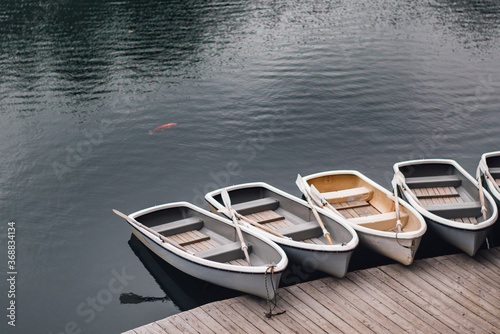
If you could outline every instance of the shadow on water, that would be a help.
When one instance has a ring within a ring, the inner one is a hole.
[[[134,253],[139,259],[164,292],[165,297],[152,296],[141,296],[134,293],[125,293],[120,295],[120,302],[123,304],[136,304],[145,302],[162,301],[166,301],[171,300],[182,311],[188,310],[213,301],[231,298],[243,294],[237,291],[220,287],[216,285],[197,279],[180,271],[167,263],[151,251],[137,239],[133,234],[128,243]]]

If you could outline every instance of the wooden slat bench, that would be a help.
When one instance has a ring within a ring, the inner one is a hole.
[[[317,221],[313,221],[309,222],[306,222],[298,224],[294,224],[294,225],[279,229],[276,230],[276,232],[289,237],[295,240],[301,240],[313,238],[316,238],[322,235],[322,230]]]
[[[457,175],[442,175],[438,176],[416,177],[407,177],[405,181],[407,185],[411,188],[422,188],[445,187],[457,187],[461,185],[462,181]]]
[[[488,169],[490,173],[492,176],[497,178],[500,177],[500,167],[493,167]]]
[[[474,217],[479,217],[481,214],[481,206],[480,202],[461,202],[463,203],[439,204],[426,205],[426,209],[431,212],[439,216],[450,219],[451,218]]]
[[[459,194],[455,188],[450,186],[451,187],[443,187],[421,188],[417,188],[413,189],[414,192],[419,199],[421,198],[444,197],[455,197],[459,196]]]
[[[365,187],[358,187],[354,188],[336,191],[322,193],[322,196],[330,203],[348,202],[355,201],[369,201],[373,195],[373,191]]]
[[[351,202],[346,202],[332,203],[332,205],[335,209],[339,210],[343,210],[356,208],[361,207],[370,206],[370,203],[366,201],[349,201]]]
[[[166,236],[186,232],[192,230],[200,230],[203,226],[203,221],[199,218],[195,217],[191,217],[159,225],[153,226],[152,225],[151,229]]]
[[[277,199],[269,197],[258,199],[240,203],[232,205],[232,208],[242,215],[246,215],[259,212],[278,209],[279,205],[279,201]]]
[[[380,230],[389,230],[395,227],[397,217],[396,216],[396,212],[389,212],[387,213],[383,213],[375,215],[361,217],[351,218],[348,219],[349,222],[357,224],[363,226]],[[406,226],[409,218],[408,214],[404,213],[405,212],[400,212],[400,218],[402,227]]]
[[[246,215],[246,217],[252,220],[261,224],[264,224],[282,220],[285,218],[283,216],[271,210],[267,210],[267,211],[258,212],[251,214]]]
[[[218,246],[214,248],[198,252],[196,255],[205,259],[220,262],[229,262],[235,260],[244,258],[244,254],[241,248],[241,243],[238,241]],[[252,244],[247,244],[249,255],[252,249]]]

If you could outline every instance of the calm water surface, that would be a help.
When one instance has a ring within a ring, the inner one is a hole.
[[[56,333],[81,329],[81,333],[110,333],[124,331],[219,298],[238,294],[191,278],[164,264],[133,239],[126,223],[111,212],[112,207],[128,213],[157,204],[185,200],[207,207],[202,197],[209,190],[231,184],[262,180],[299,196],[294,181],[298,172],[302,175],[332,169],[357,169],[388,188],[393,164],[401,160],[438,157],[455,159],[473,174],[482,153],[500,149],[500,4],[498,0],[464,1],[407,0],[301,1],[177,1],[5,0],[0,7],[0,238],[3,255],[7,247],[7,222],[16,222],[16,328],[7,326],[4,314],[0,329],[1,333]],[[361,250],[354,257],[351,269],[388,263],[384,258],[370,257]],[[5,278],[0,284],[3,311],[8,304]],[[436,255],[437,243],[434,248],[420,248],[419,257]],[[178,125],[150,135],[150,130],[167,122]],[[8,261],[4,255],[0,267],[6,274]],[[289,273],[291,284],[298,277]],[[307,273],[306,280],[319,274]]]

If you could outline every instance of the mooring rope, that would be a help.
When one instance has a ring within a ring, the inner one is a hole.
[[[273,281],[274,273],[274,269],[277,265],[269,265],[266,269],[264,276],[266,292],[267,305],[270,311],[264,314],[268,318],[285,313],[287,311],[286,310],[277,313],[273,313],[274,310],[277,306],[277,298],[278,294],[274,285],[274,279]],[[267,281],[267,274],[269,270],[271,274],[271,284],[273,291],[274,295],[273,302],[272,301],[273,306],[271,308],[271,302],[269,297],[269,293]]]
[[[412,244],[411,246],[406,246],[400,243],[399,239],[398,238],[398,233],[400,232],[396,232],[396,235],[395,235],[397,243],[402,247],[404,248],[411,249],[413,246],[413,241]]]

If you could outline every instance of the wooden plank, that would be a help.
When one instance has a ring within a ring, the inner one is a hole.
[[[389,296],[381,291],[373,285],[373,279],[368,275],[363,275],[359,272],[355,272],[347,275],[347,276],[353,283],[357,285],[366,296],[372,298],[372,304],[376,304],[378,305],[377,309],[384,314],[387,318],[391,318],[396,323],[403,329],[405,333],[409,333],[418,332],[417,328],[421,330],[427,329],[423,332],[430,333],[434,332],[438,333],[437,331],[427,324],[423,322],[411,312],[409,312],[393,300],[394,295]]]
[[[456,254],[453,258],[445,259],[448,261],[453,261],[456,265],[460,267],[467,268],[469,274],[473,274],[480,277],[482,281],[483,281],[487,284],[500,289],[500,282],[493,278],[499,276],[488,268],[481,262],[487,261],[478,255],[473,258],[465,254]]]
[[[391,285],[388,281],[393,279],[386,275],[383,279],[378,277],[368,270],[361,270],[354,273],[366,282],[366,285],[375,292],[387,296],[388,301],[383,301],[391,308],[402,316],[406,318],[413,324],[427,333],[444,333],[449,332],[450,328],[438,320],[431,316],[423,309],[398,291],[401,287],[394,288],[394,281]],[[379,270],[378,273],[383,274]]]
[[[387,231],[395,227],[397,221],[396,212],[389,212],[386,213],[361,217],[351,218],[348,219],[349,222],[363,226],[379,230]],[[409,215],[403,212],[400,212],[400,218],[403,229],[407,224],[409,217]]]
[[[196,315],[197,311],[187,313],[183,312],[177,315],[177,319],[180,323],[182,321],[183,325],[188,324],[192,328],[193,328],[195,332],[193,333],[199,333],[214,334],[218,333],[211,328],[203,321],[192,321],[196,319],[195,313]],[[201,315],[200,313],[197,314]]]
[[[271,210],[268,210],[260,212],[245,216],[259,223],[263,224],[279,220],[281,220],[285,219],[283,216]]]
[[[249,295],[205,305],[132,330],[126,333],[215,333],[227,332],[300,333],[381,333],[394,332],[417,333],[446,333],[450,332],[469,333],[500,332],[500,276],[500,247],[488,250],[480,250],[474,258],[461,254],[450,255],[416,261],[409,267],[395,264],[348,273],[344,279],[329,277],[314,281],[279,289],[279,311],[286,310],[284,314],[267,319],[264,315],[267,311],[266,300]]]
[[[321,303],[317,299],[313,298],[306,292],[307,288],[302,286],[308,284],[300,284],[300,285],[289,287],[288,291],[308,306],[317,314],[323,318],[328,320],[329,323],[336,327],[332,332],[352,332],[353,328],[334,312],[330,309],[326,307]]]
[[[320,315],[308,305],[303,301],[290,292],[289,289],[284,289],[284,291],[280,291],[281,298],[288,302],[288,304],[293,305],[294,309],[295,309],[302,313],[307,319],[307,321],[315,324],[325,333],[338,333],[340,332],[331,322]]]
[[[381,269],[385,272],[389,272],[396,277],[403,277],[401,281],[413,289],[419,294],[425,298],[431,300],[441,312],[440,316],[444,314],[450,316],[459,323],[459,327],[453,329],[457,331],[467,331],[473,333],[479,333],[484,332],[485,328],[470,319],[468,310],[460,306],[445,294],[431,284],[424,280],[417,274],[418,270],[412,269],[414,267],[404,267],[397,265],[384,267]]]
[[[186,322],[182,316],[181,317],[182,313],[179,313],[169,318],[170,322],[178,329],[182,331],[183,333],[192,334],[196,334],[200,333],[192,326],[193,321]]]
[[[302,332],[304,331],[302,326],[292,318],[285,314],[268,318],[262,315],[268,312],[263,298],[259,304],[256,299],[245,298],[231,299],[231,306],[242,314],[244,314],[258,329],[264,333],[281,333]]]
[[[166,318],[156,322],[164,331],[164,333],[173,334],[183,334],[183,333],[180,329],[175,326],[175,324],[170,321],[170,318]]]
[[[490,277],[500,277],[500,268],[495,266],[491,261],[482,254],[482,252],[478,252],[477,256],[474,257],[474,261],[475,260],[482,264],[481,270],[488,275],[493,275]]]
[[[469,275],[466,279],[463,278],[464,273],[463,269],[458,272],[449,266],[444,265],[436,259],[431,258],[423,260],[430,267],[433,272],[440,272],[445,280],[449,280],[451,285],[461,294],[461,288],[467,289],[463,293],[466,297],[477,303],[486,310],[496,312],[500,312],[500,308],[494,305],[500,305],[500,290],[496,289],[492,290],[486,288],[489,288],[483,284],[477,285],[476,283],[480,280],[476,277],[471,279]]]
[[[357,201],[361,200],[368,201],[373,197],[373,191],[365,187],[356,187],[358,188],[353,188],[342,190],[322,193],[322,195],[328,202],[333,203],[344,202]]]
[[[217,302],[216,302],[205,305],[199,307],[214,319],[216,319],[219,324],[228,332],[233,333],[240,333],[244,331],[242,327],[238,326],[238,324],[224,313],[217,308]]]
[[[223,312],[229,318],[237,324],[242,329],[244,333],[250,333],[261,332],[253,323],[248,320],[246,316],[238,313],[230,306],[232,301],[230,298],[223,303],[217,303],[212,306],[216,307],[221,312]]]
[[[198,322],[202,322],[204,324],[208,327],[215,333],[220,333],[225,332],[225,331],[224,327],[217,322],[212,316],[205,312],[205,310],[200,307],[198,307],[194,309],[189,311],[189,314],[195,317]]]
[[[191,244],[200,242],[205,241],[210,239],[210,237],[205,235],[202,233],[198,231],[189,231],[176,235],[177,236],[181,237],[179,236],[185,237],[186,240],[179,243],[181,246],[185,246]]]
[[[334,282],[336,282],[341,294],[344,294],[345,297],[353,300],[356,304],[360,305],[361,311],[384,327],[388,332],[393,333],[397,333],[402,332],[403,329],[400,327],[398,323],[391,318],[386,317],[381,311],[381,303],[368,296],[361,290],[350,280],[338,280]]]
[[[337,299],[332,300],[331,297],[322,293],[311,284],[302,284],[298,286],[308,295],[313,299],[335,314],[342,318],[342,326],[336,326],[345,332],[350,333],[354,332],[359,333],[369,333],[373,332],[360,321],[355,317],[338,305]]]
[[[492,297],[500,297],[500,282],[489,277],[483,275],[476,270],[473,265],[465,267],[457,263],[456,258],[450,259],[447,257],[436,257],[431,263],[436,267],[443,267],[443,270],[455,272],[454,273],[459,277],[458,282],[464,284],[474,285],[476,287],[470,289],[476,292],[477,296],[481,298]],[[467,267],[467,271],[463,269]],[[436,264],[433,263],[435,260]],[[500,306],[500,299],[499,304]]]
[[[367,201],[349,201],[351,202],[346,202],[332,203],[332,206],[337,209],[339,210],[343,210],[349,208],[354,208],[366,206],[370,206],[370,203]]]
[[[500,258],[495,256],[492,252],[487,252],[481,251],[477,254],[480,256],[484,258],[489,261],[492,265],[493,266],[487,266],[500,274]]]
[[[342,296],[338,294],[336,290],[331,288],[329,284],[327,283],[328,279],[321,279],[316,281],[310,282],[311,286],[318,290],[321,293],[329,297],[343,310],[346,315],[352,316],[365,326],[369,330],[366,332],[371,332],[382,333],[387,330],[378,323],[373,321],[358,309],[359,305],[354,304],[349,298],[347,299]],[[365,330],[361,331],[365,333]],[[335,278],[328,278],[333,279]]]
[[[449,330],[445,330],[441,333],[445,333],[461,327],[448,313],[443,313],[441,307],[442,305],[436,300],[424,294],[416,287],[404,277],[398,275],[392,276],[391,271],[392,267],[386,267],[382,268],[376,268],[368,269],[367,272],[376,277],[385,284],[389,286],[417,307],[410,310],[421,310],[427,314],[422,317],[428,324],[436,328],[442,327],[435,322],[438,322],[451,329]]]
[[[414,267],[419,269],[419,276],[448,296],[457,303],[459,309],[468,310],[468,315],[477,323],[487,329],[492,325],[500,330],[500,320],[496,314],[500,310],[486,301],[475,298],[470,299],[471,293],[462,285],[458,284],[439,271],[427,265],[425,261],[418,261]]]
[[[301,310],[297,308],[295,304],[291,304],[285,299],[280,296],[278,303],[280,311],[286,311],[286,315],[291,318],[295,319],[304,329],[304,333],[327,333],[308,318],[304,313],[307,313],[307,310]],[[284,314],[278,316],[281,318]]]

